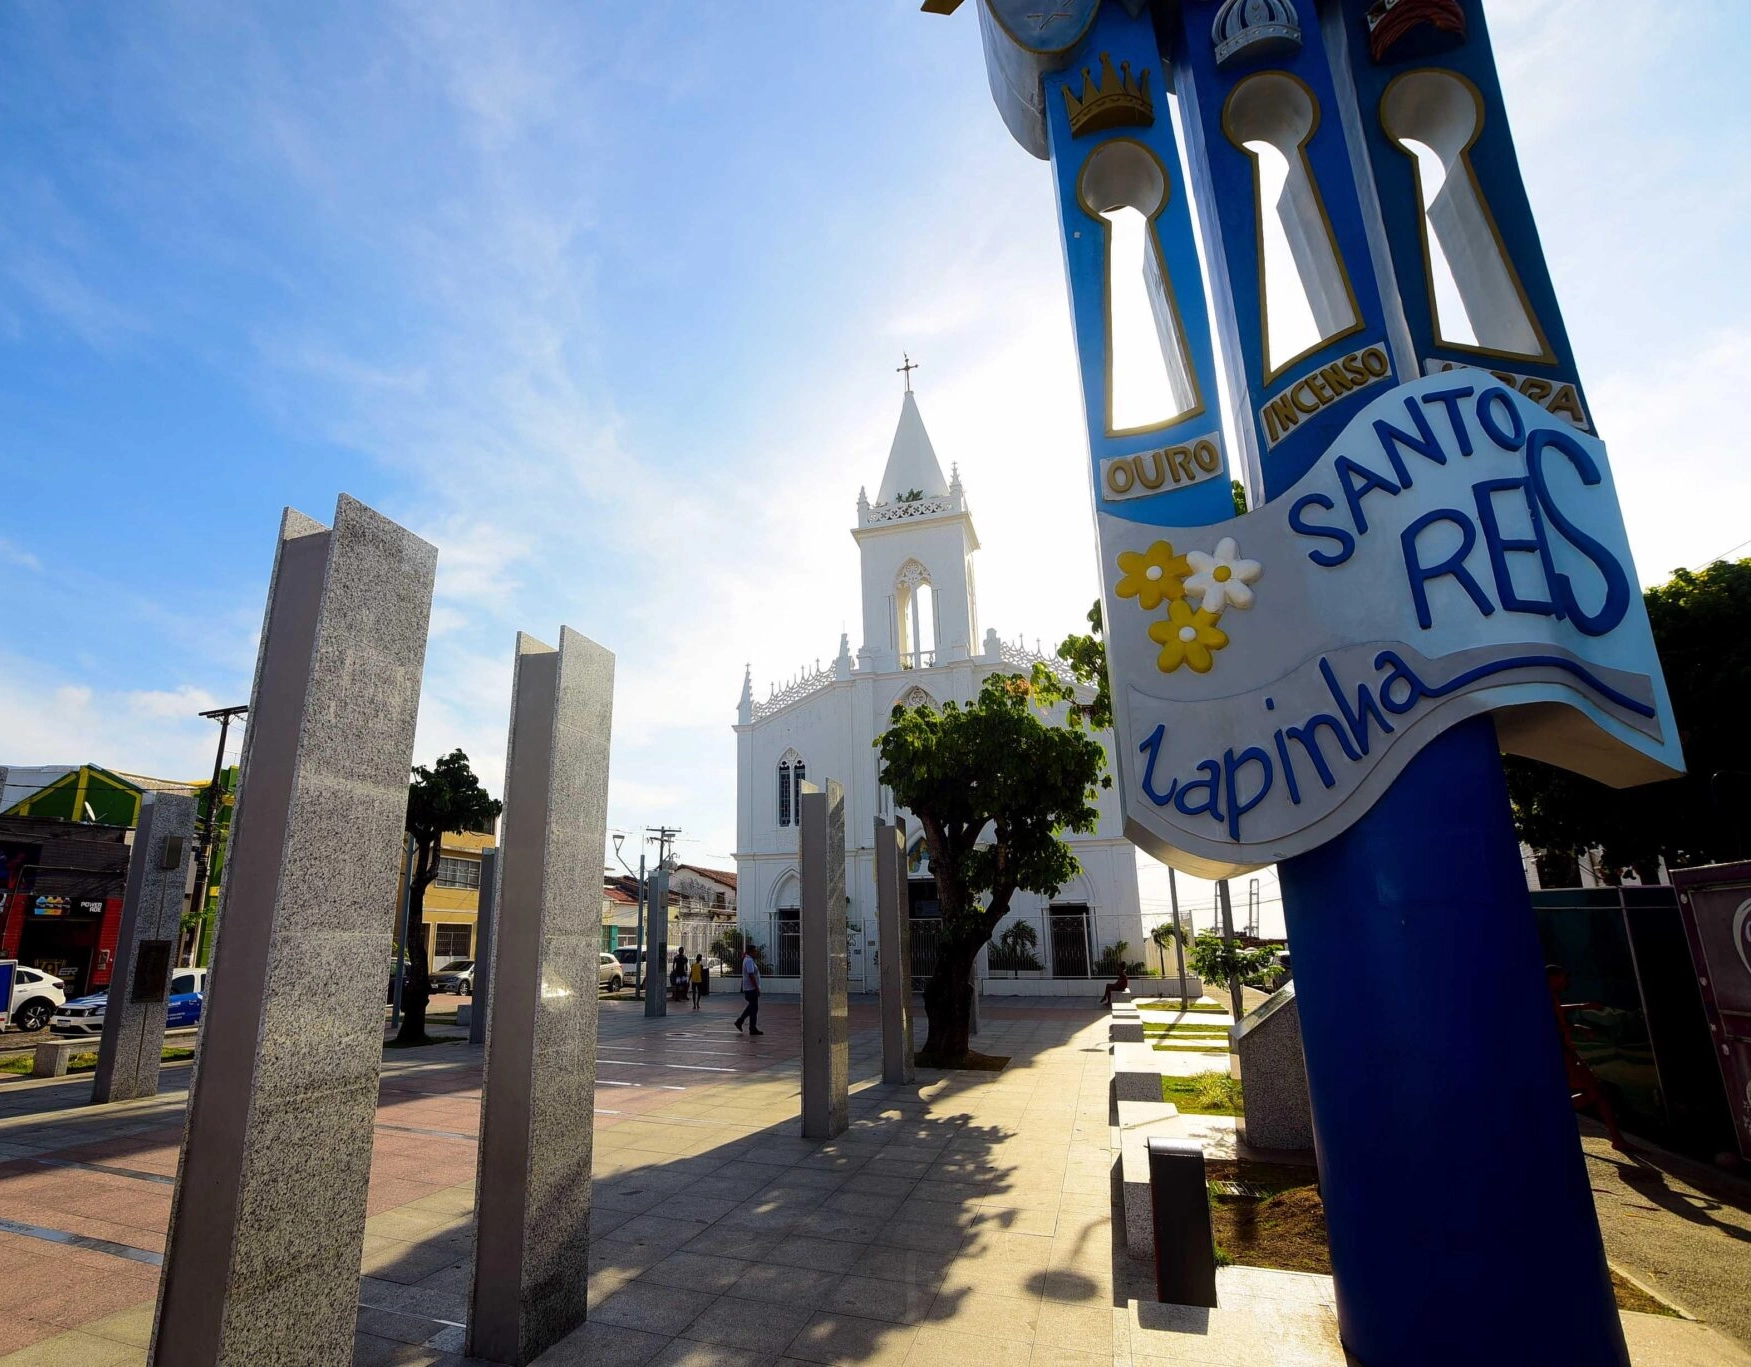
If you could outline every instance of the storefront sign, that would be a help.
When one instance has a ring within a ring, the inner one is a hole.
[[[1102,514],[1108,638],[1128,824],[1134,836],[1187,870],[1211,876],[1241,872],[1315,847],[1357,821],[1416,752],[1463,717],[1494,711],[1503,746],[1617,784],[1665,778],[1681,770],[1681,754],[1602,443],[1482,371],[1461,369],[1386,390],[1361,410],[1313,468],[1285,494],[1247,515],[1200,528],[1150,527]]]

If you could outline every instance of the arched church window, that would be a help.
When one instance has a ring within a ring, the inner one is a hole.
[[[895,591],[899,648],[902,668],[925,668],[933,664],[936,645],[936,602],[928,571],[916,560],[908,560],[896,576]]]
[[[1202,410],[1203,405],[1198,378],[1192,370],[1174,290],[1154,222],[1169,203],[1170,182],[1167,170],[1155,154],[1139,142],[1116,137],[1093,149],[1079,176],[1078,193],[1085,212],[1102,223],[1107,245],[1106,327],[1108,436],[1162,428]],[[1159,355],[1132,340],[1146,336],[1152,322],[1159,346]]]
[[[786,751],[777,767],[778,793],[778,825],[782,828],[800,824],[800,795],[806,772],[804,762],[794,749]]]
[[[1232,143],[1247,153],[1253,165],[1261,318],[1267,383],[1311,351],[1359,327],[1358,310],[1345,268],[1334,240],[1305,149],[1319,125],[1320,110],[1313,92],[1299,79],[1285,72],[1269,71],[1248,76],[1235,86],[1223,111],[1224,131]]]
[[[1436,334],[1441,342],[1498,355],[1553,360],[1498,231],[1469,157],[1483,127],[1483,98],[1472,84],[1452,71],[1427,69],[1403,73],[1389,84],[1381,99],[1380,118],[1384,133],[1413,161],[1413,174],[1419,197],[1419,220]]]

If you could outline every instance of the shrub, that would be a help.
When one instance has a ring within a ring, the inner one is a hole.
[[[1096,976],[1116,977],[1122,961],[1128,974],[1137,975],[1143,971],[1144,965],[1142,960],[1132,960],[1127,957],[1130,947],[1127,941],[1122,940],[1103,948],[1096,969]]]
[[[994,941],[988,955],[989,967],[995,971],[1039,971],[1044,966],[1035,952],[1038,944],[1038,936],[1034,927],[1026,922],[1019,921],[1011,924]]]
[[[744,937],[738,932],[731,931],[720,935],[711,942],[708,952],[735,973],[739,973],[744,951]],[[746,952],[752,955],[761,974],[770,975],[773,971],[761,946],[750,937],[745,942]]]

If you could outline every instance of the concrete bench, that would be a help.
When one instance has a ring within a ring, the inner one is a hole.
[[[1109,1020],[1109,1043],[1143,1043],[1145,1039],[1141,1017],[1134,1010],[1127,1012],[1115,1010]]]
[[[1127,1253],[1134,1258],[1149,1259],[1153,1257],[1153,1216],[1147,1148],[1148,1137],[1155,1134],[1179,1137],[1175,1122],[1179,1114],[1174,1105],[1157,1100],[1152,1102],[1121,1101],[1118,1105],[1118,1123],[1114,1128],[1114,1145],[1118,1152],[1122,1192],[1122,1215]]]
[[[33,1065],[29,1077],[58,1077],[66,1075],[72,1057],[79,1053],[96,1053],[102,1037],[95,1035],[56,1039],[34,1045]],[[166,1045],[176,1041],[192,1043],[198,1035],[198,1026],[166,1031],[164,1038]]]
[[[1118,1042],[1110,1045],[1114,1102],[1149,1102],[1158,1103],[1162,1102],[1161,1075],[1158,1057],[1150,1044],[1138,1042]]]

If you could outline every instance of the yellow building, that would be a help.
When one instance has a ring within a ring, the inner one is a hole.
[[[442,836],[437,879],[425,890],[424,917],[428,963],[436,970],[451,961],[475,958],[482,850],[495,845],[497,837],[492,833],[454,832]]]

